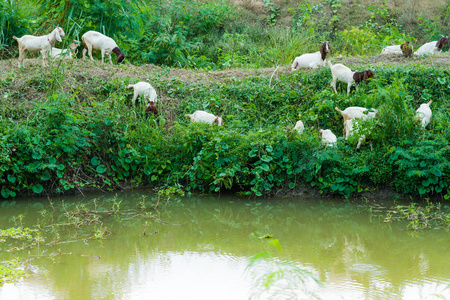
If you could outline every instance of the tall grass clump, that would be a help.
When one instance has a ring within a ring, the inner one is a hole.
[[[20,36],[24,34],[31,29],[37,24],[31,21],[31,18],[27,17],[26,16],[28,12],[18,1],[12,0],[7,1],[0,1],[0,12],[1,10],[0,19],[0,59],[6,58],[12,55],[7,47],[12,46],[14,40],[12,38],[13,35]]]

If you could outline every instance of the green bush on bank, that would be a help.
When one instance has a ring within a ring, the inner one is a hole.
[[[366,85],[362,85],[347,98],[344,85],[338,85],[339,94],[331,92],[329,69],[284,75],[269,85],[270,78],[260,77],[222,82],[183,82],[174,78],[167,80],[155,74],[148,79],[162,93],[160,97],[161,113],[160,117],[146,116],[131,109],[130,96],[123,92],[130,79],[89,78],[82,84],[75,84],[65,93],[44,74],[36,74],[32,81],[48,92],[49,96],[20,104],[23,96],[20,92],[10,93],[14,80],[10,78],[0,83],[3,89],[2,107],[7,107],[0,116],[0,184],[2,198],[15,197],[19,195],[73,192],[83,188],[120,189],[124,184],[133,186],[148,185],[161,188],[177,186],[187,191],[204,192],[234,191],[252,195],[269,195],[281,190],[287,191],[300,186],[310,186],[322,193],[350,196],[387,185],[401,193],[426,197],[438,194],[448,198],[450,194],[448,141],[449,135],[448,70],[406,67],[400,68],[380,68],[376,69],[377,79]],[[315,129],[328,128],[340,137],[343,128],[341,116],[334,110],[335,106],[343,108],[353,105],[374,107],[379,110],[378,122],[370,136],[374,147],[372,152],[366,144],[356,153],[355,144],[339,138],[337,147],[324,148]],[[221,127],[190,123],[184,115],[197,109],[207,110],[224,117],[225,125]],[[413,124],[415,108],[432,98],[433,120],[426,130],[421,130]],[[291,131],[300,113],[307,129],[302,135]],[[164,106],[165,96],[176,99],[176,108]],[[169,115],[174,115],[174,123],[170,121]]]
[[[57,1],[41,0],[37,3],[26,0],[0,2],[1,11],[0,20],[0,55],[4,58],[18,56],[17,43],[12,37],[26,34],[41,35],[47,34],[56,26],[62,26],[67,36],[57,47],[67,47],[73,39],[81,40],[81,35],[90,30],[96,30],[114,38],[131,63],[139,65],[150,63],[160,65],[208,70],[235,67],[266,67],[291,63],[295,57],[303,53],[319,51],[319,40],[330,40],[333,55],[356,56],[378,54],[384,46],[402,43],[406,40],[417,42],[416,48],[426,42],[439,39],[447,30],[450,11],[447,6],[432,13],[440,17],[432,18],[405,14],[400,20],[398,10],[389,8],[387,3],[376,6],[372,4],[358,3],[347,5],[341,0],[325,0],[313,5],[307,1],[303,3],[284,3],[282,9],[269,0],[265,1],[265,6],[254,11],[250,8],[258,3],[244,3],[240,6],[224,0],[208,1],[181,0],[169,1],[155,1],[119,0],[107,1],[67,0]],[[82,45],[78,50],[81,57]]]

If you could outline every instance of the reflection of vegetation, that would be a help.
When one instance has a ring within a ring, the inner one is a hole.
[[[26,274],[23,270],[19,265],[19,263],[17,259],[13,259],[2,265],[0,263],[0,283],[13,282],[18,280],[26,276]]]
[[[319,298],[311,289],[311,283],[321,284],[319,280],[315,278],[311,272],[297,266],[292,262],[286,261],[281,261],[271,254],[269,248],[275,247],[279,252],[283,251],[278,239],[273,239],[271,234],[260,235],[259,239],[262,241],[267,252],[259,253],[251,257],[248,265],[246,271],[250,276],[252,284],[250,299],[258,299],[261,297],[265,299],[298,299],[300,292],[302,297],[308,296],[308,299]]]
[[[446,205],[442,208],[440,203],[432,203],[427,200],[426,205],[420,205],[414,202],[407,205],[400,205],[390,208],[384,208],[385,214],[383,217],[384,222],[391,222],[397,220],[404,220],[408,221],[408,228],[412,230],[430,229],[434,229],[442,227],[446,228],[450,228],[450,214],[448,211],[450,210],[450,206]],[[379,212],[379,210],[374,211],[371,207],[370,212]]]
[[[94,198],[93,201],[68,203],[63,201],[56,205],[52,200],[45,209],[41,203],[36,203],[34,207],[42,207],[38,212],[40,217],[36,221],[35,228],[22,227],[22,224],[32,222],[23,214],[9,218],[16,226],[6,229],[0,229],[0,248],[5,249],[9,252],[16,252],[38,248],[39,253],[49,253],[36,255],[40,257],[44,257],[61,254],[61,250],[52,251],[56,246],[76,242],[86,242],[90,240],[102,240],[112,233],[110,228],[104,225],[105,221],[110,220],[121,223],[124,219],[132,219],[145,220],[145,231],[149,226],[148,220],[162,222],[149,211],[157,205],[147,202],[146,196],[142,196],[140,202],[136,206],[140,209],[126,209],[116,195],[103,201]],[[10,259],[4,267],[0,266],[0,282],[8,282],[26,275],[19,267],[19,259]]]

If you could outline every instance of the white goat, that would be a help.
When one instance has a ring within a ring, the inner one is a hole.
[[[70,49],[61,49],[53,47],[51,49],[49,53],[50,53],[50,57],[54,59],[72,59],[78,45],[77,43],[72,42],[69,47]]]
[[[337,107],[335,107],[335,110],[339,112],[342,116],[344,121],[344,126],[343,135],[346,136],[346,121],[354,119],[359,119],[359,118],[365,121],[369,119],[375,118],[378,112],[377,110],[372,108],[373,109],[368,110],[367,108],[361,107],[349,107],[342,111]],[[350,126],[353,125],[352,123]]]
[[[216,124],[219,126],[223,125],[223,121],[222,117],[219,117],[207,112],[199,110],[198,110],[191,114],[185,114],[186,117],[189,117],[192,122],[202,122],[211,124]]]
[[[125,59],[125,55],[121,51],[113,39],[98,32],[94,31],[89,31],[82,35],[82,40],[84,44],[83,55],[83,60],[85,60],[85,55],[87,51],[91,60],[93,60],[92,53],[92,49],[101,50],[102,63],[104,63],[104,56],[107,55],[109,56],[110,62],[112,65],[111,51],[117,55],[116,61],[118,65]]]
[[[406,57],[410,57],[412,55],[413,51],[413,46],[411,42],[409,41],[406,42],[400,45],[386,46],[388,47],[383,48],[381,54],[383,55],[392,54],[396,55],[398,54],[402,54]]]
[[[328,146],[334,146],[337,141],[337,137],[333,134],[331,130],[327,129],[323,130],[324,129],[320,129],[319,132],[321,134],[322,138],[322,142]]]
[[[446,36],[442,36],[438,41],[434,41],[427,43],[423,45],[415,52],[414,51],[414,55],[419,56],[421,56],[431,54],[439,54],[444,47],[445,49],[448,45],[448,37]]]
[[[304,130],[305,128],[303,123],[300,119],[299,121],[297,121],[293,129],[294,130],[296,130],[300,135]]]
[[[428,103],[421,104],[419,108],[416,111],[416,120],[415,122],[416,124],[420,122],[421,124],[421,128],[423,129],[431,122],[432,112],[430,108],[430,103],[431,105],[432,101],[431,99]]]
[[[155,90],[149,83],[145,82],[139,82],[135,84],[129,84],[126,89],[133,89],[134,93],[132,103],[133,101],[133,107],[136,107],[137,97],[142,96],[146,101],[148,98],[147,107],[150,105],[153,106],[156,104],[157,100],[157,94]]]
[[[364,120],[375,118],[378,111],[377,110],[372,108],[370,110],[364,107],[359,107],[353,106],[355,107],[349,107],[342,111],[337,107],[335,107],[335,110],[339,112],[342,116],[344,120],[344,121],[353,119],[357,118],[361,118]]]
[[[56,40],[57,41],[61,42],[63,37],[65,37],[65,33],[61,27],[56,27],[50,34],[38,37],[30,35],[25,35],[20,38],[13,36],[14,39],[17,40],[19,48],[19,60],[18,67],[24,66],[23,61],[28,51],[29,52],[35,52],[40,51],[42,55],[44,67],[48,66],[47,57],[48,53],[51,49]]]
[[[295,58],[293,62],[291,67],[292,71],[298,70],[301,68],[310,68],[315,69],[320,67],[324,67],[325,65],[327,53],[331,51],[329,46],[329,42],[327,41],[325,42],[321,42],[322,44],[319,51],[318,51],[314,53],[308,53],[302,54],[302,55]]]
[[[342,64],[338,64],[332,65],[328,59],[328,64],[331,70],[332,74],[332,78],[331,85],[337,94],[336,86],[336,82],[339,81],[347,83],[347,95],[349,95],[351,86],[359,83],[364,80],[366,83],[369,78],[374,78],[373,72],[371,70],[367,70],[360,72],[354,71],[347,67]]]
[[[390,54],[403,54],[403,53],[400,47],[402,46],[400,45],[395,45],[391,46],[386,46],[386,47],[382,49],[381,54],[385,55]]]
[[[344,132],[345,140],[347,141],[349,136],[351,136],[359,133],[359,129],[358,129],[364,121],[363,119],[349,119],[344,122]],[[358,139],[358,141],[356,149],[359,150],[362,143],[365,141],[366,137],[364,134],[361,134]],[[370,143],[371,152],[373,150],[372,147],[372,143]],[[356,124],[356,128],[354,127]],[[370,129],[369,132],[370,134]]]

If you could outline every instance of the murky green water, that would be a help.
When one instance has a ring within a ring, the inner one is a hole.
[[[450,299],[450,233],[442,228],[415,233],[407,230],[403,223],[383,223],[377,218],[371,218],[366,208],[356,204],[317,199],[251,200],[228,196],[216,197],[204,196],[166,200],[160,199],[157,211],[150,208],[157,200],[156,196],[146,192],[128,192],[115,195],[94,195],[86,197],[54,197],[49,201],[41,198],[30,201],[19,201],[14,205],[3,202],[0,212],[0,228],[5,229],[16,225],[30,226],[38,223],[45,232],[39,246],[11,251],[7,250],[26,246],[27,242],[7,240],[0,244],[0,260],[4,261],[16,257],[25,262],[26,271],[30,276],[18,282],[0,285],[0,299],[250,299],[402,299]],[[97,213],[99,220],[88,219],[80,214],[68,221],[66,212],[107,210],[111,213]],[[272,253],[272,259],[249,259],[262,252]],[[104,239],[97,240],[92,237],[104,231]],[[142,210],[139,204],[143,198],[147,208]],[[75,206],[86,202],[86,211]],[[272,239],[254,238],[272,234]],[[281,248],[279,253],[275,239],[279,241]],[[95,197],[97,206],[90,205]],[[112,213],[119,208],[121,213]]]

